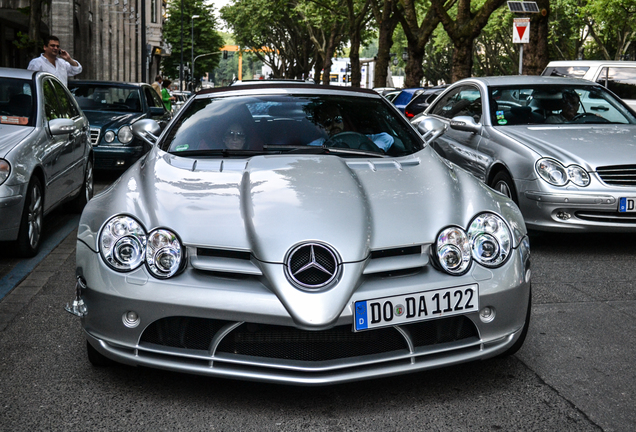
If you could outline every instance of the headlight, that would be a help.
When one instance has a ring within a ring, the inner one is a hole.
[[[483,213],[474,218],[468,230],[468,235],[471,244],[472,256],[479,263],[487,267],[496,267],[504,263],[510,254],[512,248],[510,231],[503,219],[496,215],[491,213]]]
[[[566,168],[560,163],[552,159],[544,158],[537,161],[535,166],[539,176],[549,183],[556,186],[564,186],[571,180],[575,185],[584,187],[590,184],[590,178],[588,173],[581,167],[577,165],[571,165]]]
[[[436,248],[438,261],[444,270],[450,274],[457,275],[464,273],[468,268],[470,264],[470,247],[466,233],[461,228],[455,227],[449,227],[440,232],[437,239]]]
[[[126,125],[126,126],[121,127],[118,132],[118,139],[121,143],[126,144],[132,141],[133,137],[132,130],[130,126]]]
[[[511,252],[512,247],[511,232],[508,226],[502,218],[492,213],[483,213],[476,216],[472,221],[467,232],[457,227],[444,228],[438,236],[435,248],[437,261],[445,272],[454,275],[460,275],[466,272],[470,266],[472,258],[485,267],[498,267],[506,261]]]
[[[114,132],[109,130],[104,135],[104,141],[108,143],[110,143],[114,141],[115,136]]]
[[[11,169],[10,165],[7,160],[1,159],[0,160],[0,185],[4,183],[9,176],[11,171]]]
[[[109,220],[103,228],[99,240],[99,246],[102,257],[107,264],[115,270],[124,271],[130,271],[139,267],[143,261],[145,256],[146,238],[145,232],[139,223],[134,219],[128,216],[115,216]]]
[[[182,260],[182,247],[180,242],[176,235],[170,231],[165,229],[158,229],[150,233],[148,240],[146,251],[146,262],[149,270],[155,277],[162,278],[167,278],[173,276],[180,269]]]

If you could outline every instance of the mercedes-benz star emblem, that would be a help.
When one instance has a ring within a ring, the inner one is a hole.
[[[318,289],[326,286],[336,279],[339,269],[337,256],[335,251],[326,245],[318,243],[305,243],[295,247],[289,253],[286,263],[286,270],[288,277],[296,286],[307,289]]]

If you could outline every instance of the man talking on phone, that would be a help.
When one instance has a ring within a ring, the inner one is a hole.
[[[44,39],[44,45],[43,47],[44,53],[30,62],[27,68],[28,70],[48,72],[58,77],[63,84],[67,86],[69,76],[74,76],[82,72],[82,67],[80,63],[70,57],[67,51],[60,48],[60,40],[55,36],[49,36]]]

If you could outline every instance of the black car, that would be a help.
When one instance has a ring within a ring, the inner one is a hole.
[[[107,81],[74,81],[69,82],[69,88],[90,122],[91,142],[93,146],[95,158],[95,169],[102,170],[123,170],[127,168],[149,150],[149,146],[133,136],[131,125],[141,119],[155,119],[161,127],[165,126],[171,118],[172,114],[166,110],[159,95],[150,85],[143,83],[127,83]]]
[[[412,118],[416,115],[423,112],[437,97],[449,85],[442,85],[423,89],[420,93],[415,96],[406,106],[404,110],[405,114],[408,119]]]

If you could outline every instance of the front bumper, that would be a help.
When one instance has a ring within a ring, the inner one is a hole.
[[[20,221],[24,205],[26,189],[27,184],[11,186],[5,185],[0,186],[0,219],[2,222],[0,225],[0,241],[12,241],[17,239],[20,226]]]
[[[94,168],[97,170],[124,170],[131,166],[136,161],[148,151],[143,145],[126,146],[124,145],[112,145],[112,146],[101,144],[99,146],[93,147],[94,155]]]
[[[394,277],[384,275],[365,278],[332,328],[315,330],[298,328],[278,298],[257,278],[231,278],[189,269],[173,279],[161,281],[150,277],[143,267],[130,274],[117,273],[104,266],[100,257],[81,242],[77,242],[78,275],[85,279],[87,288],[80,293],[88,312],[81,320],[89,343],[104,356],[122,363],[205,375],[304,385],[322,385],[392,375],[439,367],[496,356],[512,346],[523,330],[530,294],[530,275],[528,254],[517,248],[503,268],[489,270],[475,265],[465,276],[453,277],[441,273],[429,266],[410,275]],[[401,293],[409,293],[479,283],[480,307],[490,306],[497,312],[492,322],[482,322],[477,312],[358,333],[353,332],[353,302]],[[133,325],[124,318],[132,310],[140,321]],[[317,358],[305,353],[312,345]]]

